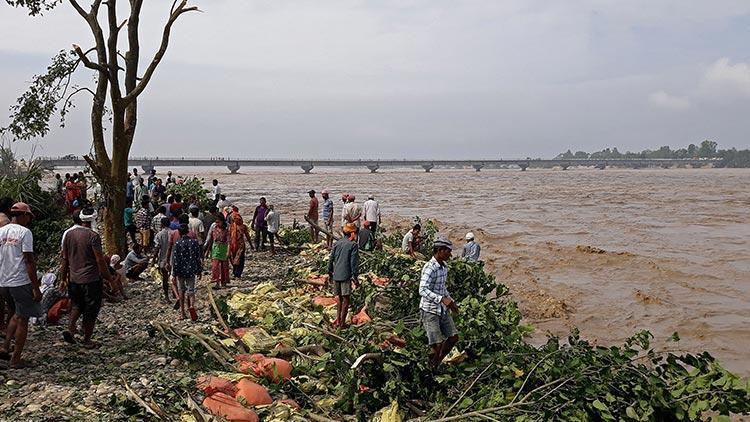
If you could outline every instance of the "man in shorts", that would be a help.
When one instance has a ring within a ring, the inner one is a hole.
[[[77,320],[82,316],[83,339],[82,343],[83,347],[90,349],[98,347],[91,339],[101,306],[103,293],[103,279],[112,282],[112,277],[108,268],[108,263],[103,253],[101,239],[98,233],[91,229],[92,222],[96,221],[97,215],[95,210],[88,208],[77,212],[76,218],[81,220],[80,227],[66,232],[62,245],[62,264],[60,272],[63,288],[67,287],[69,296],[73,305],[67,329],[63,334],[64,341],[72,344],[76,343],[75,336],[77,332]]]
[[[196,277],[200,277],[202,269],[202,255],[201,244],[195,239],[188,236],[189,228],[187,224],[180,224],[179,231],[180,237],[175,243],[173,249],[173,260],[172,273],[176,277],[178,289],[181,316],[182,320],[186,318],[186,308],[189,310],[192,321],[197,320],[197,314],[194,307],[194,301]]]
[[[171,303],[169,291],[170,293],[169,279],[170,271],[169,258],[170,238],[171,234],[169,229],[170,221],[168,217],[162,217],[160,224],[160,229],[155,236],[154,241],[153,261],[157,262],[162,281],[162,286],[165,303]]]
[[[18,202],[11,207],[10,212],[11,222],[0,228],[0,292],[12,316],[7,326],[3,350],[0,354],[4,359],[10,359],[10,368],[22,368],[26,366],[25,362],[20,359],[28,334],[29,317],[39,317],[41,313],[40,303],[42,296],[40,289],[40,282],[37,277],[36,265],[33,250],[33,237],[31,232],[27,227],[33,217],[30,207],[26,203]],[[16,342],[12,357],[9,353],[12,339]]]
[[[443,359],[447,356],[458,340],[458,333],[451,315],[458,312],[458,307],[447,290],[446,285],[448,270],[446,263],[451,258],[452,244],[445,236],[438,236],[433,245],[433,258],[423,266],[419,287],[419,293],[421,297],[419,308],[422,322],[427,335],[430,348],[429,363],[433,370],[437,369]]]
[[[344,226],[343,230],[345,236],[334,244],[333,248],[330,255],[328,268],[329,278],[333,287],[333,293],[338,297],[337,318],[334,322],[334,326],[347,327],[346,320],[350,304],[350,299],[352,288],[352,282],[358,285],[359,254],[359,250],[357,242],[357,227],[353,224],[349,223]]]

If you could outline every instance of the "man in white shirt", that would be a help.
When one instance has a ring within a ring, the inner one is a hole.
[[[41,313],[40,301],[42,297],[33,250],[33,235],[27,227],[33,216],[30,208],[27,204],[20,202],[13,205],[10,211],[12,219],[10,223],[0,228],[0,292],[13,315],[8,324],[3,349],[0,353],[5,358],[10,358],[10,368],[22,368],[27,365],[20,359],[28,334],[29,317],[39,317]],[[15,347],[11,357],[9,352],[12,340],[15,340]]]
[[[188,225],[189,231],[195,234],[197,240],[202,244],[205,239],[204,235],[205,229],[203,222],[198,217],[200,211],[199,208],[190,208],[190,215]]]
[[[212,183],[213,187],[213,195],[212,193],[213,199],[214,205],[215,205],[219,202],[222,191],[218,181],[217,179],[213,179]]]
[[[356,198],[355,194],[350,194],[347,199],[347,203],[345,207],[346,212],[345,217],[347,222],[355,225],[359,229],[361,225],[362,209],[360,205],[355,202]]]
[[[406,233],[403,238],[401,247],[403,251],[409,253],[410,256],[414,257],[416,252],[418,251],[421,240],[420,236],[421,228],[420,224],[414,224],[413,229]]]
[[[378,224],[380,223],[381,217],[379,206],[378,202],[374,200],[374,196],[369,194],[368,200],[364,202],[362,207],[365,221],[369,222],[369,227],[374,236],[376,233]]]

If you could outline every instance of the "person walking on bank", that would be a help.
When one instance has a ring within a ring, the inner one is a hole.
[[[162,286],[164,297],[164,301],[167,303],[171,303],[170,296],[170,288],[169,284],[170,270],[169,256],[170,240],[171,235],[169,227],[171,221],[166,217],[162,217],[160,223],[159,222],[160,229],[154,237],[154,250],[153,261],[158,262],[158,268],[162,281]]]
[[[0,228],[0,292],[12,316],[6,328],[4,346],[0,354],[6,359],[10,359],[10,368],[22,368],[27,365],[21,358],[28,334],[29,317],[41,317],[41,308],[39,303],[42,297],[33,249],[33,236],[31,230],[27,227],[33,217],[30,207],[26,203],[18,202],[12,206],[10,212],[11,222]],[[11,341],[15,341],[15,348],[10,356]]]
[[[233,271],[233,276],[238,280],[244,271],[246,255],[246,245],[245,240],[252,247],[252,242],[247,227],[238,211],[233,211],[231,222],[229,225],[229,247],[228,252]],[[258,233],[256,230],[256,238]]]
[[[278,233],[280,226],[280,214],[274,210],[274,205],[268,205],[268,212],[266,215],[265,220],[267,224],[271,254],[274,255],[275,251],[274,241],[278,239],[280,245],[282,243],[281,239]]]
[[[333,234],[333,223],[334,205],[332,201],[329,196],[330,194],[328,189],[324,189],[321,193],[322,197],[324,201],[323,206],[322,217],[324,226],[328,233],[326,235],[326,244],[329,249],[332,247],[333,241],[332,232]]]
[[[481,247],[475,240],[474,235],[471,231],[465,235],[466,244],[463,246],[462,255],[462,259],[463,259],[469,262],[478,262],[480,257]]]
[[[103,279],[112,282],[112,277],[108,268],[108,263],[103,253],[101,239],[98,233],[91,229],[91,223],[97,219],[97,212],[91,208],[77,212],[80,227],[67,232],[62,243],[61,290],[67,288],[73,306],[68,325],[67,330],[62,333],[65,341],[72,344],[76,342],[74,336],[77,332],[77,320],[82,316],[83,338],[82,346],[91,350],[99,345],[91,340],[98,315],[101,308],[103,292]]]
[[[420,235],[421,229],[421,224],[415,224],[411,230],[405,234],[403,238],[401,247],[403,251],[409,253],[410,257],[415,257],[415,255],[421,245],[421,239]]]
[[[177,280],[181,316],[182,320],[186,318],[186,308],[187,308],[193,321],[197,321],[197,315],[194,302],[196,278],[200,278],[202,268],[201,247],[198,241],[188,236],[189,229],[188,225],[183,224],[178,228],[181,238],[175,243],[173,253],[173,266],[172,271]]]
[[[361,225],[362,209],[360,205],[356,203],[356,197],[354,194],[350,194],[347,199],[347,203],[345,207],[346,213],[346,219],[348,223],[352,223],[359,229]]]
[[[255,249],[259,251],[265,248],[265,243],[268,236],[268,225],[266,221],[266,216],[268,209],[265,197],[261,197],[259,201],[259,205],[255,208],[251,225],[252,228],[255,232]]]
[[[319,217],[319,202],[315,194],[316,194],[315,190],[309,190],[308,193],[310,197],[309,206],[307,214],[308,219],[313,223],[317,224]],[[319,240],[318,229],[312,224],[310,224],[311,241],[313,244],[317,244]]]
[[[375,242],[374,238],[373,233],[370,229],[371,222],[365,220],[363,224],[363,228],[359,230],[358,237],[358,244],[360,249],[364,251],[371,251],[375,249]]]
[[[448,268],[446,262],[451,258],[452,244],[445,236],[438,236],[433,244],[433,257],[423,267],[419,287],[419,293],[421,297],[419,306],[420,316],[427,335],[430,348],[429,362],[434,371],[449,353],[458,341],[458,333],[451,315],[458,312],[458,308],[455,302],[451,297],[446,287]]]
[[[337,318],[333,324],[336,327],[346,328],[348,326],[346,322],[348,312],[350,305],[350,299],[352,288],[352,282],[358,287],[359,253],[359,249],[357,243],[357,227],[350,223],[344,226],[344,236],[334,244],[333,248],[330,255],[328,268],[329,278],[332,284],[333,292],[339,299],[337,309]]]
[[[228,285],[229,281],[228,243],[228,231],[226,227],[226,220],[223,214],[219,213],[213,227],[209,232],[205,246],[205,256],[212,258],[212,282],[216,283],[213,289],[219,289]]]
[[[374,195],[370,194],[367,201],[364,202],[362,206],[362,211],[365,221],[369,223],[369,227],[372,232],[373,236],[376,236],[377,228],[381,220],[381,216],[379,207],[379,203],[374,199]]]
[[[141,199],[141,206],[135,214],[135,224],[140,236],[140,244],[143,251],[146,252],[150,250],[152,238],[151,225],[151,218],[149,210],[150,202],[148,199]]]

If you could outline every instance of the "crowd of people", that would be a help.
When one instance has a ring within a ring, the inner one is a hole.
[[[178,310],[181,319],[198,319],[195,303],[196,282],[204,275],[204,260],[210,259],[210,280],[215,290],[230,286],[230,273],[236,280],[242,276],[249,251],[269,250],[271,255],[276,254],[276,245],[281,243],[279,213],[263,196],[259,199],[248,225],[237,207],[226,198],[217,179],[211,182],[209,203],[194,196],[186,199],[169,188],[183,182],[169,171],[163,180],[152,170],[146,180],[134,169],[127,180],[123,225],[129,241],[129,252],[123,257],[105,254],[97,226],[100,208],[90,201],[87,179],[82,172],[55,176],[55,191],[71,215],[74,224],[61,235],[59,274],[38,274],[35,263],[33,234],[28,227],[35,214],[27,204],[7,198],[0,199],[0,299],[0,324],[6,333],[0,357],[8,360],[10,368],[21,368],[27,364],[21,359],[30,322],[37,318],[52,323],[58,321],[61,313],[70,312],[63,340],[92,350],[100,345],[93,338],[96,323],[104,298],[113,301],[127,300],[126,285],[140,281],[143,273],[153,266],[157,267],[164,303]],[[309,224],[311,242],[318,243],[325,235],[325,244],[330,249],[329,280],[334,294],[339,297],[335,327],[346,328],[353,285],[359,285],[359,252],[383,248],[379,236],[382,218],[379,204],[371,194],[360,206],[354,194],[342,193],[339,220],[329,190],[324,188],[321,192],[322,206],[315,190],[310,190],[305,218]],[[448,269],[445,263],[451,257],[452,243],[443,236],[433,241],[433,257],[424,266],[419,287],[421,299],[419,310],[431,349],[431,363],[436,367],[457,341],[457,333],[450,314],[459,310],[445,287]],[[401,246],[404,252],[415,257],[426,240],[421,234],[421,226],[417,223],[404,235]],[[479,260],[480,248],[472,233],[467,233],[461,258],[472,261]],[[334,243],[340,232],[344,235]]]

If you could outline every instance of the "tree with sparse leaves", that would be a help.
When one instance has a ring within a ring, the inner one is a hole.
[[[128,158],[136,131],[138,98],[148,86],[167,50],[173,25],[183,14],[200,10],[195,6],[189,6],[186,0],[174,0],[164,25],[160,45],[144,69],[139,69],[141,56],[139,30],[143,0],[127,0],[128,16],[119,18],[117,0],[92,0],[88,11],[76,0],[67,0],[71,8],[81,17],[92,33],[94,45],[86,50],[73,43],[71,51],[61,51],[52,61],[45,74],[34,76],[28,89],[11,108],[10,124],[0,130],[14,139],[25,140],[43,137],[48,133],[50,120],[59,113],[62,124],[76,94],[87,93],[91,95],[91,127],[92,153],[83,156],[100,182],[107,207],[104,217],[103,232],[106,249],[110,252],[123,252],[126,245],[122,221],[128,172]],[[5,0],[12,6],[26,8],[31,16],[37,16],[61,4],[64,0]],[[73,75],[81,66],[94,72],[94,87],[71,85]],[[112,122],[105,132],[105,118]],[[120,34],[124,29],[125,36],[121,44]]]

